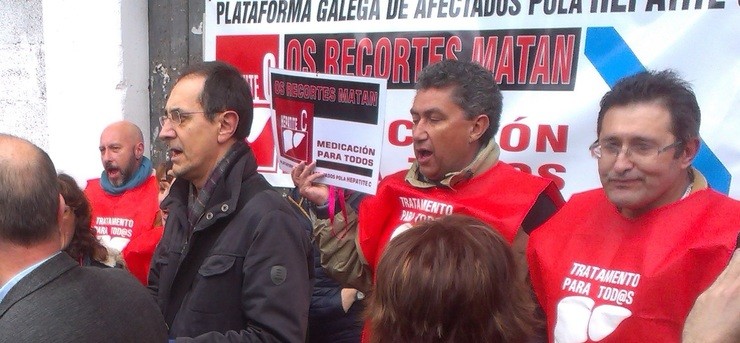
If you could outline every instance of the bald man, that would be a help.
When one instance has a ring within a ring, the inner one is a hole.
[[[92,205],[92,225],[97,236],[108,249],[112,257],[107,264],[116,265],[115,259],[121,260],[121,256],[127,267],[142,283],[146,284],[148,269],[154,249],[161,236],[161,225],[157,225],[158,201],[158,183],[152,172],[152,162],[144,154],[143,134],[135,124],[127,121],[121,121],[108,125],[101,134],[99,148],[101,160],[104,169],[100,178],[89,180],[85,192]]]
[[[16,137],[0,134],[0,233],[0,343],[11,342],[165,342],[167,338],[166,324],[156,304],[147,292],[127,273],[116,269],[82,268],[68,255],[61,252],[69,242],[66,229],[58,224],[68,208],[60,194],[54,165],[46,153],[29,142]]]

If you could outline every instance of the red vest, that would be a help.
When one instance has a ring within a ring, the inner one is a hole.
[[[150,176],[144,183],[119,195],[110,195],[101,188],[99,179],[88,180],[88,184],[84,191],[92,206],[92,220],[91,225],[101,243],[106,246],[122,252],[128,268],[142,283],[146,284],[147,275],[152,254],[161,236],[161,230],[155,230],[154,221],[159,209],[158,200],[158,182],[154,176]],[[141,257],[142,253],[145,257]]]
[[[418,188],[409,185],[404,179],[406,171],[390,175],[382,180],[375,196],[364,199],[360,206],[359,215],[359,241],[362,253],[374,272],[381,254],[394,233],[400,233],[412,223],[453,213],[464,214],[480,219],[497,229],[507,241],[512,242],[523,220],[534,204],[541,193],[546,191],[557,207],[561,206],[563,202],[561,195],[552,181],[521,172],[503,162],[498,163],[477,177],[460,182],[452,189],[444,187]]]
[[[711,284],[728,262],[734,247],[740,221],[740,203],[709,189],[695,192],[685,199],[654,210],[635,219],[624,218],[607,198],[603,190],[599,189],[575,195],[556,215],[531,235],[527,252],[533,288],[546,315],[549,340],[564,343],[579,342],[679,342],[684,321],[696,297]]]

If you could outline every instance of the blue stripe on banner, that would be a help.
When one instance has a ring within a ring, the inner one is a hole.
[[[594,66],[610,88],[620,79],[646,70],[627,44],[613,27],[589,27],[587,30],[585,48],[585,55]]]
[[[706,144],[702,139],[699,151],[692,164],[706,177],[709,184],[714,189],[728,195],[732,176],[729,171]]]
[[[596,69],[610,88],[621,78],[646,70],[639,60],[617,31],[612,27],[589,27],[586,34],[585,55]],[[729,194],[731,175],[728,170],[702,139],[701,146],[693,164],[706,178],[712,188],[725,194]]]

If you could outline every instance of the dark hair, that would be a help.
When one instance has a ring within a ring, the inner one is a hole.
[[[477,63],[454,60],[445,60],[425,67],[421,72],[415,86],[417,91],[432,88],[439,89],[453,87],[452,100],[456,105],[463,109],[468,119],[473,119],[476,115],[484,114],[489,117],[489,126],[480,139],[484,143],[491,139],[498,131],[503,106],[502,101],[503,97],[499,88],[494,80],[491,72]]]
[[[60,193],[65,200],[66,205],[72,209],[75,219],[74,233],[71,241],[65,251],[65,252],[78,261],[88,256],[92,259],[99,261],[105,261],[108,256],[107,249],[98,241],[93,232],[91,226],[91,207],[88,200],[73,178],[66,174],[61,173],[57,176],[58,180]]]
[[[617,106],[623,106],[636,103],[660,102],[670,113],[673,135],[684,144],[693,138],[698,137],[701,118],[701,112],[694,93],[689,83],[679,77],[675,71],[669,70],[662,71],[645,71],[619,80],[614,87],[603,96],[600,103],[600,109],[597,121],[597,135],[600,134],[605,113],[611,108]],[[676,156],[680,155],[682,149],[676,149]]]
[[[178,82],[184,78],[194,75],[205,77],[205,83],[199,101],[205,112],[205,117],[212,121],[216,113],[230,110],[237,113],[239,120],[234,137],[241,140],[247,137],[251,129],[253,118],[253,100],[249,86],[240,72],[233,66],[222,61],[199,62],[187,67],[178,78]]]
[[[422,222],[391,240],[381,258],[377,269],[375,289],[371,296],[366,312],[371,328],[371,342],[524,342],[534,335],[535,331],[541,324],[535,317],[535,305],[526,282],[518,275],[515,259],[508,243],[488,225],[474,218],[460,215],[451,215],[432,221]]]
[[[155,171],[156,177],[158,182],[163,182],[171,183],[175,177],[169,172],[172,170],[172,161],[167,161],[157,164],[155,167]]]
[[[11,135],[0,134],[0,145],[3,150],[0,154],[0,239],[27,247],[51,238],[58,228],[59,190],[57,185],[55,168],[47,153],[28,141]]]

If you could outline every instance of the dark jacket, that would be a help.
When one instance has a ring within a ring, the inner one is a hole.
[[[167,335],[165,323],[159,310],[143,286],[127,272],[120,269],[106,268],[80,267],[78,263],[65,253],[60,253],[42,264],[18,282],[0,303],[0,343],[33,342],[144,342],[161,343],[166,341]]]
[[[342,304],[341,294],[342,286],[329,276],[321,265],[320,258],[320,251],[314,242],[314,263],[315,277],[314,286],[309,313],[308,343],[356,343],[360,342],[363,325],[362,316],[364,305],[362,301],[355,301],[345,314]],[[307,231],[310,235],[312,231],[312,219],[309,214],[315,212],[309,201],[301,197],[298,190],[294,188],[290,193],[294,206],[302,208],[302,219],[307,225]],[[364,194],[345,190],[346,200],[349,205],[356,209]]]
[[[364,307],[362,301],[355,301],[346,313],[342,306],[341,291],[342,287],[327,275],[320,263],[319,250],[315,248],[315,270],[316,276],[309,314],[309,343],[359,343],[363,326],[362,313]]]
[[[256,162],[250,149],[246,154],[232,163],[219,181],[201,219],[195,225],[192,235],[188,235],[187,206],[189,182],[183,179],[176,179],[162,205],[170,210],[164,235],[155,253],[149,278],[149,288],[153,291],[166,319],[169,313],[176,313],[170,327],[170,337],[179,337],[176,341],[231,342],[303,342],[305,338],[308,310],[311,293],[313,264],[309,239],[290,204],[256,172]],[[181,291],[185,294],[180,307],[174,306],[173,297]],[[210,235],[216,237],[211,250],[203,245]],[[203,262],[195,266],[193,262],[198,254],[204,254]],[[197,268],[197,272],[187,273],[188,268]]]

